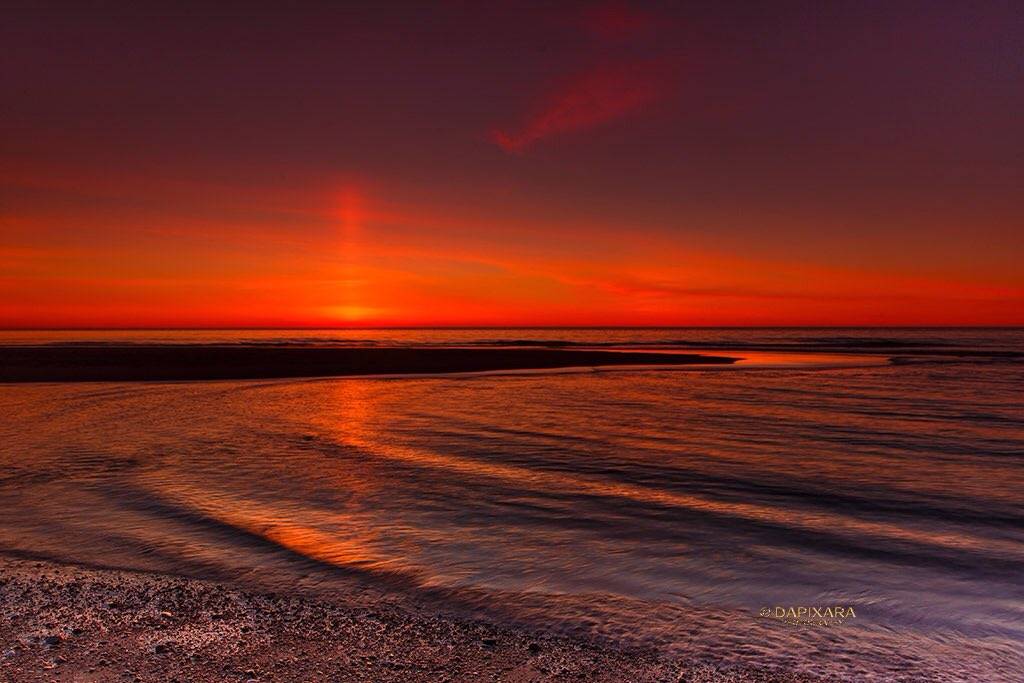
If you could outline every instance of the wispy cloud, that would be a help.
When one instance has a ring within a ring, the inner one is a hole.
[[[533,113],[520,126],[492,131],[492,140],[507,152],[518,153],[538,142],[551,136],[594,128],[617,120],[644,109],[661,98],[666,90],[664,65],[658,61],[646,61],[595,68],[571,79],[560,88],[542,100]]]

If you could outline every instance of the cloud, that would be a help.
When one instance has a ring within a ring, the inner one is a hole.
[[[558,90],[543,100],[533,115],[518,127],[493,131],[491,136],[493,141],[508,153],[519,153],[541,140],[557,135],[590,129],[612,122],[644,109],[661,98],[666,90],[664,67],[659,61],[648,61],[630,64],[599,67],[586,72],[567,82]]]

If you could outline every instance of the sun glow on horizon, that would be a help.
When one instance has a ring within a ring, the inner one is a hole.
[[[8,11],[5,49],[15,57],[3,74],[14,97],[5,106],[5,158],[0,177],[0,328],[219,327],[606,325],[1024,325],[1024,215],[1018,111],[1024,108],[1024,89],[1017,87],[1015,10],[975,3],[930,8],[928,22],[950,30],[919,31],[923,13],[891,3],[869,16],[852,5],[757,14],[738,24],[728,3],[692,9],[664,5],[597,7],[572,15],[529,2],[477,11],[462,6],[421,13],[368,4],[345,21],[324,21],[344,39],[311,40],[324,18],[298,13],[286,21],[256,5],[225,23],[138,7],[155,21],[127,22],[101,11],[80,22],[61,10]],[[888,37],[884,48],[860,39],[867,23]],[[503,48],[458,36],[502,36]],[[380,37],[408,28],[384,51]]]

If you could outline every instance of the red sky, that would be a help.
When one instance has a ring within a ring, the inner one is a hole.
[[[0,63],[0,259],[0,327],[467,325],[807,325],[1024,324],[1024,87],[1024,9],[1015,2],[934,2],[596,3],[249,3],[228,10],[209,3],[27,3],[4,14]]]

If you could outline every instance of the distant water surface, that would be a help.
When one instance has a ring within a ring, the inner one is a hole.
[[[1024,344],[1024,329],[976,328],[493,328],[478,329],[458,328],[429,329],[420,328],[398,329],[279,329],[203,330],[50,330],[0,331],[0,345],[25,344],[261,344],[391,345],[404,346],[429,345],[515,345],[519,344],[605,346],[678,346],[682,348],[786,348],[801,350],[830,348],[840,350],[868,348],[878,350],[905,348],[952,348],[989,350],[1004,349],[1021,351]]]
[[[719,371],[702,369],[434,378],[0,386],[0,552],[84,563],[262,582],[281,588],[333,591],[332,572],[346,572],[426,595],[445,595],[455,608],[517,623],[662,648],[667,653],[853,678],[1024,681],[1024,401],[1024,330],[759,329],[539,330],[16,332],[0,334],[0,343],[215,343],[447,345],[575,344],[870,355],[879,362],[841,367],[802,365]],[[787,606],[854,606],[856,617],[834,626],[792,625],[758,615],[762,607]]]

